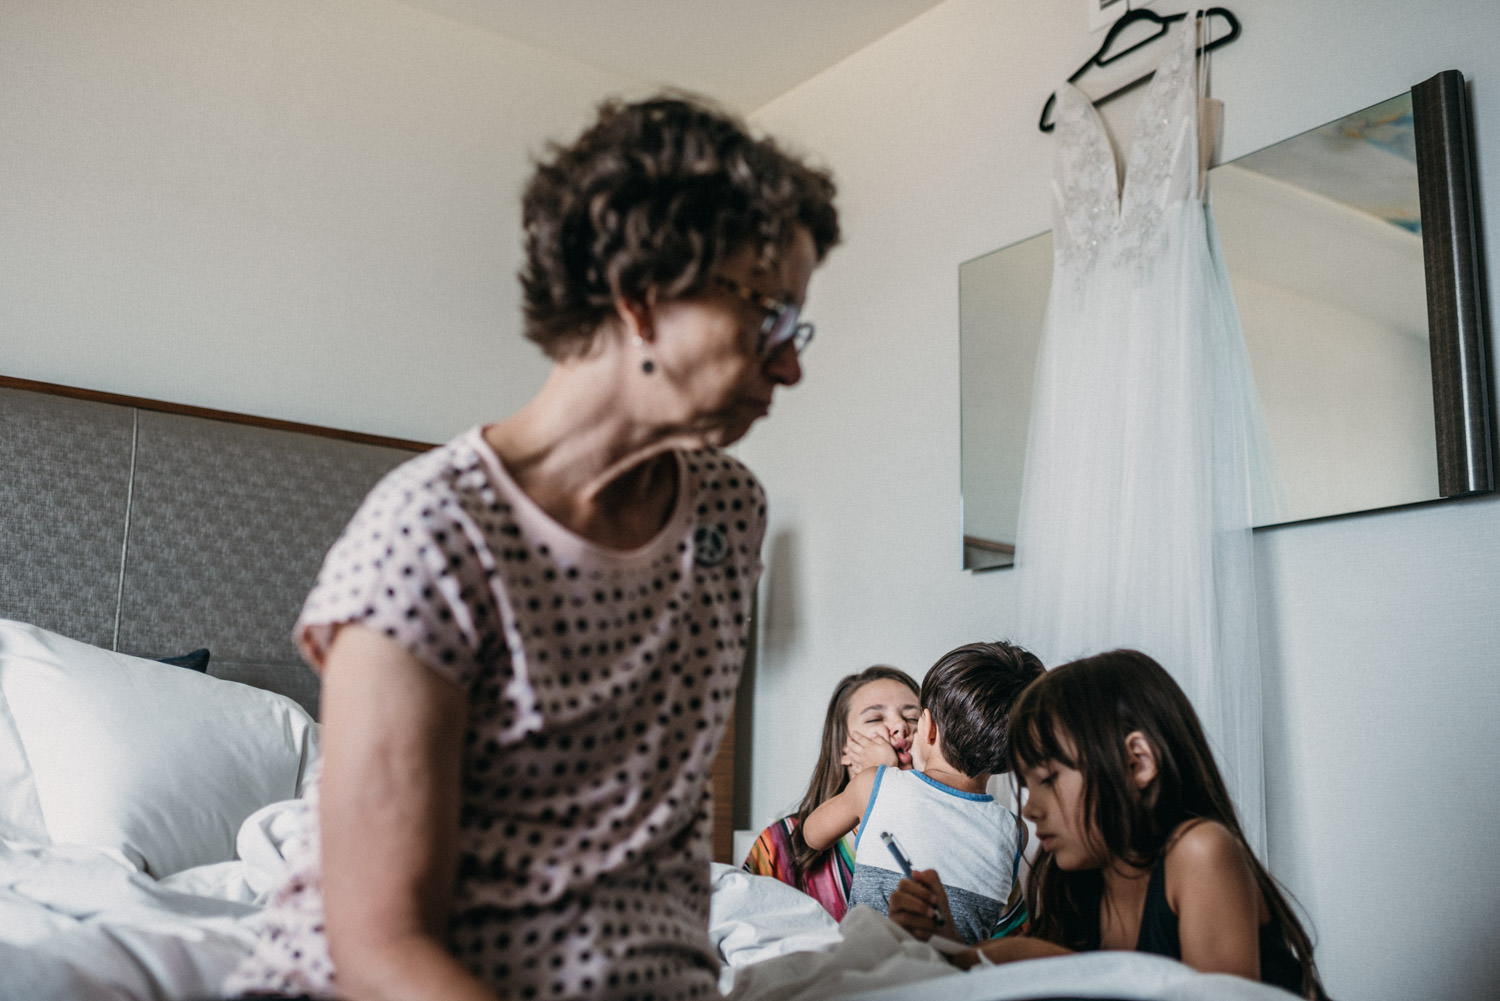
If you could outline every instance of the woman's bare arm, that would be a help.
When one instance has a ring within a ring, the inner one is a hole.
[[[465,716],[464,694],[387,637],[359,625],[342,627],[333,641],[323,670],[321,819],[323,888],[327,934],[341,995],[366,1001],[413,1001],[441,997],[448,1001],[495,1001],[495,996],[452,957],[441,939],[452,897],[456,869],[461,750]]]

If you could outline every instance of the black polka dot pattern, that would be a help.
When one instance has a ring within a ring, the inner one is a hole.
[[[298,626],[316,661],[337,624],[355,621],[382,630],[469,694],[458,882],[448,931],[455,956],[505,996],[549,998],[716,998],[716,958],[707,938],[709,833],[708,768],[733,707],[765,525],[765,495],[753,475],[734,459],[711,450],[679,454],[679,503],[662,533],[632,553],[601,549],[561,528],[518,491],[476,428],[450,444],[405,464],[378,485],[330,552]],[[332,983],[283,974],[326,961],[326,944],[309,932],[317,893],[316,864],[300,867],[301,893],[283,894],[278,906],[302,916],[277,928],[283,947],[259,950],[266,987],[328,990]]]

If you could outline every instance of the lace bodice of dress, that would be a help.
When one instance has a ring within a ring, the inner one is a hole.
[[[1150,254],[1160,239],[1163,213],[1187,199],[1197,199],[1197,86],[1194,53],[1197,19],[1190,15],[1177,27],[1168,52],[1152,78],[1136,114],[1135,131],[1125,167],[1123,189],[1117,177],[1115,154],[1103,121],[1089,99],[1070,84],[1063,84],[1058,95],[1053,201],[1055,251],[1058,263],[1086,269],[1103,253],[1112,254],[1115,264],[1126,264]]]

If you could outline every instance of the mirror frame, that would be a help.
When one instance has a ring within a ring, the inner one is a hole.
[[[1413,504],[1495,491],[1495,434],[1487,316],[1477,188],[1467,85],[1461,71],[1445,70],[1410,88],[1418,174],[1438,476],[1438,497]],[[1014,565],[1014,545],[963,535],[962,491],[960,487],[961,561],[964,570],[1003,569]],[[1365,513],[1358,510],[1301,520],[1321,520]]]
[[[1488,359],[1488,341],[1471,129],[1466,86],[1461,72],[1448,69],[1411,88],[1426,280],[1440,496],[1448,498],[1494,490],[1493,410]]]

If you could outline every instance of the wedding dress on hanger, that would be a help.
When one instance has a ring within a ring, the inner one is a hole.
[[[1018,641],[1034,649],[1048,665],[1114,648],[1137,648],[1157,659],[1182,685],[1204,722],[1252,847],[1264,848],[1259,655],[1250,533],[1252,469],[1266,465],[1258,398],[1200,175],[1198,17],[1181,22],[1139,106],[1121,187],[1112,142],[1095,107],[1070,83],[1058,90],[1053,199],[1054,273],[1036,375],[1017,538]]]

